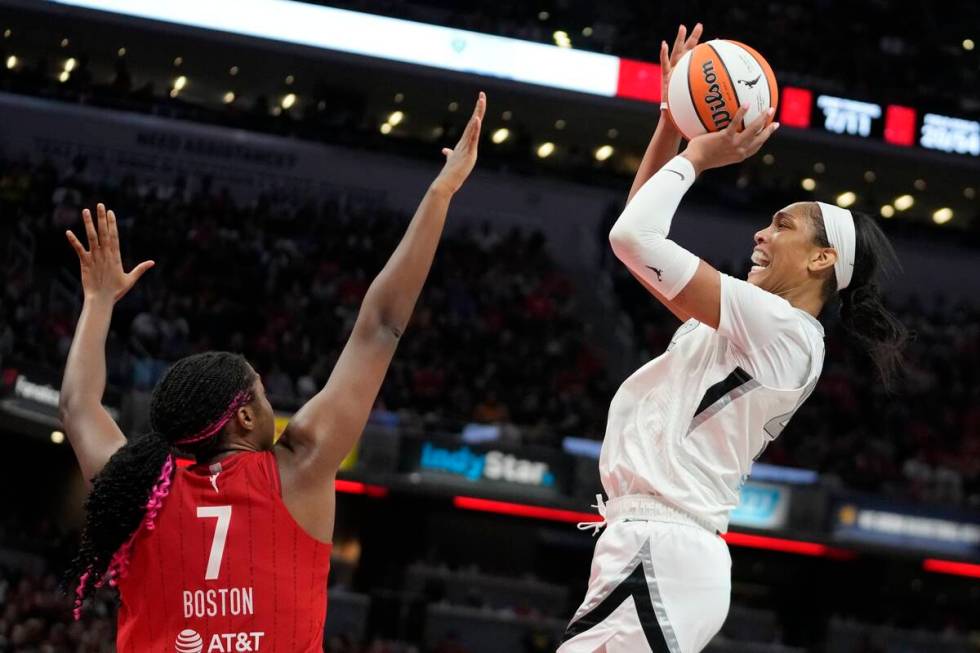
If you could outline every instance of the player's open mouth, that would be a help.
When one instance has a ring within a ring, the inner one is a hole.
[[[771,261],[760,249],[755,249],[752,254],[751,259],[754,264],[751,269],[751,272],[759,272],[769,267]]]

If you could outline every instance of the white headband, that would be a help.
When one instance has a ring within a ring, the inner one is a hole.
[[[845,289],[850,284],[854,268],[856,241],[854,221],[852,213],[848,210],[821,202],[817,202],[822,214],[828,241],[837,253],[837,260],[834,267],[838,291]]]

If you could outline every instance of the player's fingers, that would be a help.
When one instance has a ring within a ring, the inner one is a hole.
[[[692,30],[690,35],[684,43],[685,50],[689,50],[695,47],[697,44],[703,31],[703,25],[699,21]]]
[[[97,207],[97,220],[96,225],[100,247],[109,247],[108,221],[104,204],[98,202]]]
[[[143,274],[155,265],[155,261],[151,260],[144,261],[139,264],[128,274],[131,284],[135,284],[140,279]]]
[[[747,139],[753,138],[766,128],[766,123],[772,116],[774,112],[774,109],[770,108],[745,125],[745,129],[743,133]]]
[[[664,39],[661,44],[660,51],[660,63],[662,70],[662,74],[667,75],[670,70],[670,63],[669,52],[667,44]]]
[[[92,251],[99,246],[99,242],[93,222],[91,213],[89,209],[84,209],[82,213],[83,221],[85,228],[89,251]]]
[[[749,156],[754,155],[765,143],[779,127],[779,122],[773,122],[773,123],[763,128],[759,133],[754,136],[747,146],[749,152]]]
[[[480,91],[478,97],[474,110],[473,116],[480,118],[482,120],[485,114],[487,101],[486,94],[482,91]]]
[[[478,145],[482,123],[482,119],[478,116],[474,116],[473,120],[474,124],[470,137],[469,147],[475,151]]]
[[[118,230],[116,219],[114,211],[110,210],[107,213],[107,220],[108,242],[110,250],[117,261],[121,262],[120,247],[119,245]]]
[[[673,45],[671,51],[672,55],[677,56],[686,38],[687,32],[686,28],[683,24],[679,26],[677,34]]]
[[[731,134],[737,134],[743,130],[743,121],[748,109],[747,104],[739,107],[731,121],[725,129],[725,131]]]
[[[66,232],[66,237],[69,243],[75,251],[78,256],[82,259],[88,253],[72,231],[68,230]]]
[[[444,156],[449,157],[453,152],[453,150],[449,148],[442,148],[441,152]]]

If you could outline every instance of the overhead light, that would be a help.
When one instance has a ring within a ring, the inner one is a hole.
[[[67,82],[70,77],[70,73],[67,71],[63,71],[59,74],[58,78],[59,82],[63,83]]]
[[[773,165],[775,161],[775,156],[770,153],[768,153],[763,156],[762,160],[765,165]]]
[[[437,139],[443,136],[445,131],[442,126],[435,126],[432,131],[433,138]]]
[[[3,34],[4,38],[10,38],[12,35],[12,30],[8,28],[7,30],[6,28]]]
[[[816,181],[812,178],[805,178],[801,181],[801,185],[803,189],[809,191],[813,191],[816,187]]]
[[[504,121],[508,121],[512,119],[513,113],[509,110],[505,110],[502,114],[501,116]]]
[[[963,190],[963,194],[965,198],[970,199],[974,199],[976,195],[976,190],[972,187],[965,187]]]
[[[948,207],[944,207],[935,211],[932,215],[933,222],[937,224],[944,224],[950,221],[954,216],[952,209]]]
[[[876,181],[876,173],[871,170],[866,170],[863,176],[864,180],[868,183],[872,183]]]
[[[183,63],[183,59],[181,56],[177,56],[173,61],[173,65],[176,67],[180,67]]]
[[[325,100],[319,100],[317,104],[317,107],[318,111],[324,111],[326,108],[327,104]]]
[[[914,181],[913,185],[916,190],[923,191],[926,189],[927,185],[924,179],[919,178]]]
[[[547,11],[540,11],[538,14],[538,19],[542,21],[547,21],[550,17],[550,13]]]
[[[297,97],[294,93],[289,93],[283,97],[281,101],[281,105],[283,109],[289,109],[295,104]]]
[[[16,67],[18,63],[18,58],[14,55],[10,55],[6,60],[6,69],[12,69]]]
[[[536,153],[539,158],[546,158],[553,154],[555,147],[554,143],[550,142],[546,142],[539,145],[536,150]]]
[[[234,76],[238,75],[240,68],[236,65],[234,65],[229,68],[229,75]]]
[[[179,95],[179,91],[175,89],[171,89],[169,92],[169,97],[174,98],[175,98]]]
[[[554,123],[554,127],[558,130],[563,130],[566,126],[566,121],[563,119],[559,119]]]
[[[125,56],[127,52],[127,51],[125,47],[120,47],[117,51],[117,56],[121,58]]]
[[[66,48],[68,47],[70,43],[68,38],[63,38],[60,43],[61,48]]]
[[[967,38],[962,41],[962,46],[965,50],[970,51],[974,50],[975,44],[971,38]]]
[[[448,111],[453,112],[457,111],[459,107],[459,103],[456,101],[451,101],[448,106]]]
[[[224,104],[230,104],[234,102],[236,97],[234,91],[227,91],[223,96],[222,100]]]
[[[849,191],[847,191],[837,196],[836,200],[836,204],[842,208],[846,208],[852,206],[855,202],[857,198],[856,193]]]
[[[820,162],[816,162],[813,167],[815,173],[821,174],[825,172],[826,171],[826,167],[824,163]]]
[[[497,129],[492,133],[491,138],[492,142],[496,144],[501,144],[509,138],[510,134],[509,129],[501,127]]]
[[[65,433],[59,430],[53,430],[50,435],[51,442],[55,444],[59,444],[63,443],[65,439]]]
[[[405,97],[403,93],[399,92],[395,94],[393,99],[396,104],[399,104],[403,102]]]
[[[174,80],[173,89],[179,92],[186,86],[187,80],[187,76],[181,75]]]
[[[401,111],[394,111],[388,116],[387,121],[389,123],[393,126],[396,126],[402,122],[404,118],[404,113]]]
[[[390,123],[386,122],[380,126],[380,132],[385,135],[389,134],[392,130],[392,126]]]
[[[569,36],[567,32],[563,30],[556,30],[553,34],[553,39],[556,45],[561,48],[571,48],[571,41]]]
[[[284,79],[286,85],[292,85],[295,80],[294,75],[290,74],[285,77],[285,81]]]
[[[618,130],[615,128],[611,128],[607,130],[607,137],[611,139],[614,139],[618,137]]]
[[[914,197],[908,194],[905,194],[895,199],[894,203],[894,207],[899,211],[904,211],[913,206],[914,202]]]
[[[64,66],[65,71],[70,73],[76,68],[77,64],[77,60],[73,57],[66,59]]]
[[[596,160],[600,161],[604,161],[611,157],[614,152],[614,149],[611,145],[605,144],[596,149],[594,153]]]
[[[591,26],[587,26],[582,29],[582,35],[586,37],[591,37],[593,33],[593,29]]]
[[[892,218],[895,214],[895,210],[893,206],[889,204],[887,204],[881,207],[880,212],[881,216],[885,218]]]

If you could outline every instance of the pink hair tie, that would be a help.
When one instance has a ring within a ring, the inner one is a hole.
[[[223,414],[214,422],[198,433],[175,441],[174,444],[179,446],[196,443],[211,437],[224,427],[238,409],[251,401],[252,397],[250,392],[242,391],[237,394]]]

